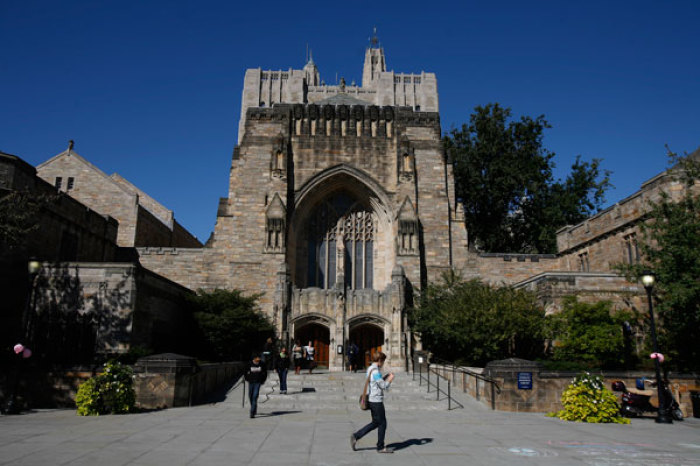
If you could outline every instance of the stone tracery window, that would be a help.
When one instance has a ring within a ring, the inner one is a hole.
[[[343,192],[334,195],[318,207],[308,226],[308,260],[307,285],[328,289],[336,285],[339,270],[343,270],[345,284],[352,289],[372,288],[374,275],[373,266],[374,242],[376,231],[376,219],[374,213]]]

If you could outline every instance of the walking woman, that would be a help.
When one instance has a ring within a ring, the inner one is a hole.
[[[296,340],[292,349],[294,366],[296,375],[299,375],[302,367],[303,359],[303,348],[298,340]]]
[[[308,346],[304,347],[304,349],[306,357],[307,365],[308,363],[309,374],[311,374],[315,366],[315,349],[312,341],[308,341]]]
[[[382,376],[381,371],[387,356],[382,352],[378,352],[373,355],[372,364],[367,371],[367,376],[369,379],[369,390],[368,403],[372,418],[371,422],[355,433],[351,435],[351,447],[354,452],[356,449],[356,442],[374,429],[378,429],[377,451],[380,453],[393,453],[393,450],[386,448],[384,443],[387,424],[383,401],[384,397],[384,391],[389,389],[394,377],[393,373]]]
[[[280,352],[279,356],[276,361],[276,370],[278,374],[280,383],[280,393],[287,395],[287,376],[290,364],[289,357],[287,353],[287,348],[283,347]]]

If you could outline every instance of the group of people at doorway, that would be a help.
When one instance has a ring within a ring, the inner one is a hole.
[[[387,427],[387,423],[384,405],[384,392],[389,389],[394,379],[394,372],[382,373],[387,356],[380,351],[372,355],[372,363],[367,370],[366,377],[361,397],[361,404],[371,412],[371,422],[366,425],[356,432],[352,433],[350,439],[351,448],[355,452],[357,442],[373,430],[378,429],[377,451],[381,453],[392,453],[394,451],[385,447],[385,435]],[[255,354],[245,373],[245,378],[249,385],[250,418],[254,418],[257,413],[257,407],[260,388],[265,382],[267,378],[268,368],[274,365],[280,380],[280,393],[287,394],[286,378],[290,365],[290,359],[286,348],[281,348],[277,358],[270,358],[272,341],[270,338],[262,355]],[[315,354],[312,343],[302,348],[297,340],[292,349],[294,359],[295,369],[301,369],[301,365],[297,366],[298,354],[306,357],[310,354],[312,362]],[[309,367],[310,374],[314,367]],[[264,360],[262,356],[267,356]]]

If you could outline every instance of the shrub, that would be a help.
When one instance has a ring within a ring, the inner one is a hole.
[[[596,423],[610,423],[629,424],[630,420],[620,415],[616,395],[605,387],[600,377],[585,373],[575,378],[562,395],[562,402],[564,409],[555,413],[549,413],[548,416],[570,421]]]
[[[546,317],[549,336],[554,340],[553,357],[554,361],[562,361],[579,363],[586,368],[616,368],[623,367],[625,362],[625,344],[623,332],[623,322],[633,320],[631,313],[626,311],[613,311],[611,301],[599,301],[594,303],[579,302],[575,296],[568,296],[563,301],[562,311]]]
[[[493,360],[513,357],[533,359],[543,354],[543,337],[545,313],[534,293],[503,286],[497,287],[475,280],[465,281],[453,272],[443,274],[441,282],[431,283],[424,289],[420,298],[420,305],[412,310],[409,315],[413,330],[420,334],[424,347],[429,349],[438,357],[471,365],[482,365]]]
[[[103,373],[89,379],[80,386],[76,396],[77,414],[82,416],[106,414],[123,414],[133,411],[135,406],[135,393],[133,387],[133,374],[130,368],[114,361],[105,363]]]
[[[246,296],[239,290],[228,290],[216,289],[211,291],[199,290],[197,295],[188,297],[195,320],[204,340],[204,344],[202,349],[195,348],[194,355],[198,357],[220,361],[245,360],[249,358],[252,352],[262,347],[266,339],[274,335],[274,327],[266,315],[261,312],[258,306],[258,300],[261,295]]]

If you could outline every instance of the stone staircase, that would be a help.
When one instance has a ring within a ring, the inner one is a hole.
[[[271,409],[276,411],[324,409],[341,410],[358,410],[359,400],[365,381],[364,373],[333,372],[305,373],[299,375],[289,374],[287,384],[288,391],[286,395],[279,393],[279,380],[276,372],[271,372],[266,383],[261,389],[259,400],[259,408],[267,410]],[[420,388],[417,380],[413,381],[410,373],[397,373],[390,390],[385,393],[385,407],[387,411],[422,410],[447,410],[447,401],[443,395],[440,401],[436,401],[435,389],[427,393],[425,384]]]

